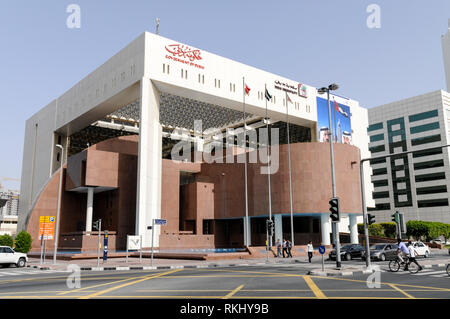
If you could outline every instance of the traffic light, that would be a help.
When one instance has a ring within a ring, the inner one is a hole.
[[[266,220],[267,226],[269,237],[272,236],[273,236],[274,232],[274,224],[272,220],[268,219]]]
[[[368,221],[368,225],[370,225],[374,223],[375,223],[375,215],[369,214],[367,215]]]
[[[94,222],[92,227],[94,228],[92,229],[99,230],[101,221],[100,219],[98,220],[95,222]]]
[[[332,222],[339,222],[340,218],[340,213],[339,215],[340,210],[339,205],[339,198],[335,197],[334,197],[329,200],[330,207],[329,209],[331,213],[330,217]]]
[[[391,215],[392,217],[392,221],[398,224],[399,222],[399,214],[397,211],[395,214]]]

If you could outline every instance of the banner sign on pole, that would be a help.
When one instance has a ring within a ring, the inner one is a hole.
[[[41,239],[53,240],[54,238],[55,220],[55,216],[40,216],[39,223],[39,231],[38,238]]]
[[[129,235],[128,237],[127,246],[127,250],[140,250],[141,246],[140,237],[142,237],[138,235],[136,236]]]

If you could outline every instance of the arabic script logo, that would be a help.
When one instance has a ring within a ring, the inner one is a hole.
[[[299,96],[307,98],[307,88],[304,84],[300,83],[298,85],[298,94]]]
[[[197,60],[201,60],[202,59],[201,55],[200,57],[201,51],[197,49],[193,50],[189,47],[184,45],[176,44],[173,44],[165,46],[165,49],[169,52],[174,56],[177,56],[187,58],[191,61]]]

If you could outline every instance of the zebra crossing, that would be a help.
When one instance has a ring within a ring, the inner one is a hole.
[[[435,268],[425,268],[420,271],[414,274],[412,274],[408,271],[401,270],[395,273],[395,274],[402,275],[409,274],[415,276],[427,276],[439,278],[444,278],[448,277],[450,280],[450,276],[447,273],[445,268],[440,269],[438,270]],[[392,272],[388,269],[381,269],[381,272]]]
[[[22,269],[16,269],[12,268],[10,269],[0,269],[0,279],[4,278],[5,277],[15,276],[34,275],[41,275],[57,273],[66,273],[71,271],[63,270],[50,270],[30,269],[26,269],[20,268]]]

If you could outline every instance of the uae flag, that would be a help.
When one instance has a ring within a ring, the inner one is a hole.
[[[265,97],[269,102],[272,97],[269,93],[266,87],[265,92]]]
[[[343,108],[339,106],[339,105],[334,99],[334,102],[335,110],[341,114],[348,118],[348,116],[347,112],[345,112]]]
[[[249,95],[249,93],[251,89],[245,84],[245,85],[244,89],[246,94]]]

